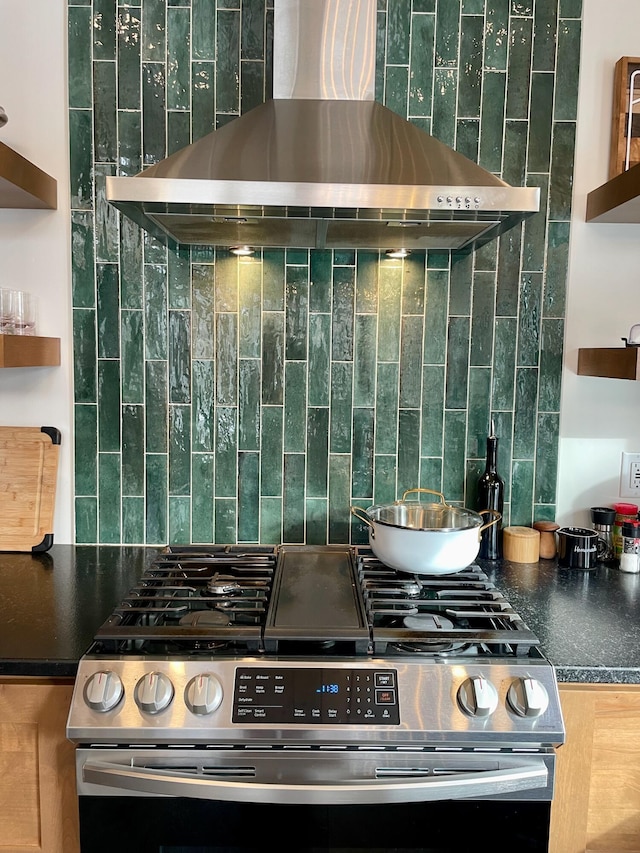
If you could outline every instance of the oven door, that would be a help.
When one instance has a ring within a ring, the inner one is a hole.
[[[341,851],[448,853],[471,850],[483,841],[494,851],[547,851],[555,755],[553,751],[532,753],[476,751],[303,748],[256,749],[94,748],[77,749],[78,786],[82,853],[147,853],[231,853],[244,850],[263,850],[268,838],[279,847],[305,851]]]

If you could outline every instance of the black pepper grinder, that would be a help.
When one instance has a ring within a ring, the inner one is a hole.
[[[478,511],[491,510],[497,511],[502,517],[504,499],[504,481],[497,471],[497,457],[498,439],[495,433],[494,419],[491,419],[491,433],[487,438],[486,463],[485,470],[478,480],[476,506]],[[479,553],[480,558],[491,560],[499,560],[502,556],[502,518],[496,524],[492,524],[482,532]],[[485,523],[492,519],[485,518]]]

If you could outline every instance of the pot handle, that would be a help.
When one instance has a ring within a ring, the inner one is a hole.
[[[351,512],[354,516],[367,525],[373,530],[373,525],[368,517],[364,511],[359,507],[355,506],[351,506]]]
[[[486,529],[500,521],[502,517],[501,513],[494,510],[488,509],[478,511],[480,515],[489,514],[494,516],[493,520],[482,526],[478,529],[479,534]]]
[[[408,495],[415,492],[418,493],[427,493],[436,495],[440,497],[442,502],[444,506],[447,506],[446,501],[444,495],[440,492],[424,488],[418,488],[420,487],[407,490],[403,493],[402,499],[403,503]]]

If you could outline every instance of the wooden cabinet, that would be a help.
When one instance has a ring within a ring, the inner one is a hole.
[[[77,800],[75,780],[74,747],[66,738],[65,729],[73,686],[71,681],[61,680],[0,678],[0,853],[79,853],[79,838]]]
[[[566,729],[566,742],[558,751],[556,787],[552,811],[550,853],[640,853],[640,685],[598,685],[560,684],[560,693]]]
[[[37,336],[10,335],[0,334],[0,368],[46,366],[60,366],[60,339],[56,338]]]

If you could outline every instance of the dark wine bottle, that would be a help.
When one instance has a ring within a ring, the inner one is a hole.
[[[478,511],[489,510],[494,510],[502,515],[504,498],[504,481],[497,471],[497,457],[498,439],[495,434],[495,428],[493,418],[491,424],[491,434],[487,437],[486,452],[486,464],[484,473],[480,476],[477,486],[477,499],[476,506]],[[478,556],[483,559],[496,560],[502,558],[502,519],[496,523],[486,528],[481,535],[481,541]],[[483,516],[485,523],[489,522],[493,517]]]

